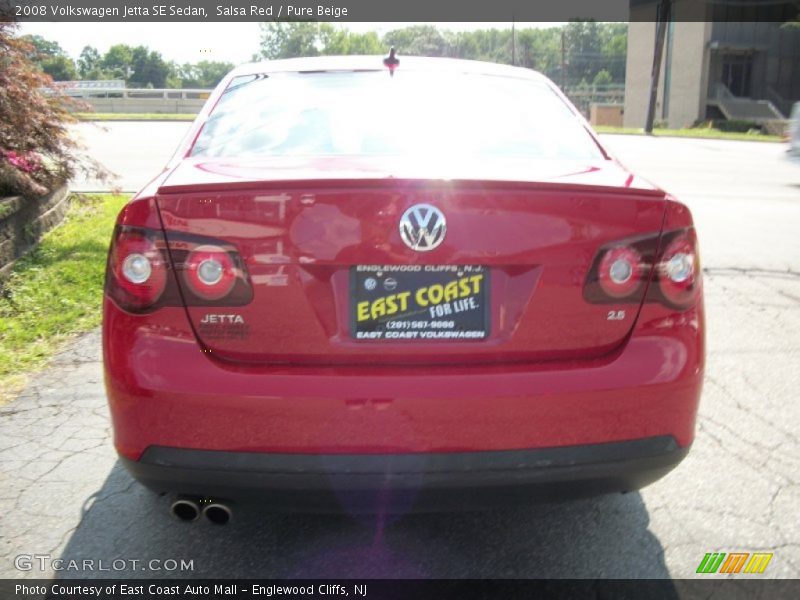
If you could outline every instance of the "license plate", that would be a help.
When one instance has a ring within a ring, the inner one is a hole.
[[[351,334],[355,340],[426,341],[478,341],[486,339],[489,333],[489,269],[483,266],[469,265],[423,265],[358,265],[350,269]]]

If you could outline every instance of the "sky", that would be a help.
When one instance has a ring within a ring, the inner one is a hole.
[[[166,23],[127,23],[106,22],[102,23],[22,23],[19,33],[39,35],[49,40],[57,41],[72,58],[76,59],[85,45],[92,45],[103,54],[113,44],[144,45],[161,53],[166,60],[182,63],[206,60],[230,62],[236,64],[250,61],[259,48],[259,23],[253,22],[240,23],[236,22]],[[341,26],[359,32],[374,30],[381,34],[390,30],[420,23],[348,23]],[[510,27],[510,23],[432,23],[440,28],[454,30],[469,30]],[[516,23],[517,28],[558,26],[560,23]]]

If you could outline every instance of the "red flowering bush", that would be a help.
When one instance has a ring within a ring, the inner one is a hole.
[[[84,172],[100,178],[107,178],[108,174],[98,162],[84,155],[70,134],[69,127],[75,120],[68,109],[79,107],[78,103],[63,94],[54,84],[51,78],[40,70],[27,58],[35,52],[31,45],[15,36],[16,24],[0,21],[0,196],[10,195],[41,196],[58,186],[78,172]]]
[[[0,158],[4,158],[10,165],[26,173],[35,173],[42,168],[41,156],[33,152],[21,155],[14,151],[9,151],[7,152],[0,149]]]

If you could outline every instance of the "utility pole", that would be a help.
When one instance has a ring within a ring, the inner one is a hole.
[[[666,32],[671,16],[671,10],[672,0],[661,0],[657,7],[657,17],[656,21],[657,25],[653,64],[652,68],[649,101],[645,126],[645,133],[652,134],[655,118],[658,88],[664,44],[666,36]]]
[[[512,15],[512,66],[516,66],[516,51],[515,30],[515,20]]]

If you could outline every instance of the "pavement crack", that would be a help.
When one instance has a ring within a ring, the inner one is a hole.
[[[782,270],[776,269],[769,269],[758,267],[703,267],[703,273],[712,276],[738,276],[767,277],[793,279],[800,279],[800,272],[789,269]]]

